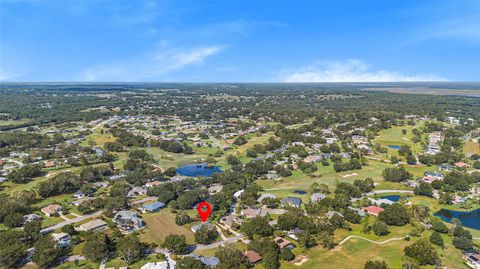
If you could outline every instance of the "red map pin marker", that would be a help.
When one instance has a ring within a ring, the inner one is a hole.
[[[211,205],[207,202],[202,202],[197,205],[197,210],[203,222],[206,222],[208,219],[212,210],[212,209]],[[206,208],[206,210],[205,211],[202,209]]]

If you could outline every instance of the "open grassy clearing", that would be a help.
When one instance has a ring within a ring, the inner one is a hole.
[[[27,119],[22,119],[18,120],[0,120],[0,126],[14,126],[24,124],[29,122],[31,120]]]
[[[318,165],[319,169],[314,173],[314,177],[310,177],[302,172],[298,171],[293,171],[292,176],[278,180],[258,180],[257,183],[270,193],[277,194],[285,193],[285,190],[290,193],[294,190],[307,190],[312,183],[316,182],[322,184],[327,184],[331,190],[334,190],[336,182],[344,182],[353,183],[354,180],[363,179],[369,177],[373,178],[375,182],[383,182],[382,172],[386,167],[390,167],[393,165],[381,162],[369,160],[369,165],[365,166],[361,169],[336,173],[333,168],[333,165],[327,166]]]
[[[464,153],[467,155],[476,154],[480,154],[480,144],[475,142],[466,142],[464,145]]]
[[[194,243],[194,235],[189,228],[181,226],[176,225],[175,220],[175,215],[171,213],[166,209],[164,209],[159,212],[154,213],[150,214],[144,214],[142,217],[146,224],[146,228],[140,231],[140,240],[150,243],[155,243],[160,246],[160,245],[164,240],[167,235],[172,234],[176,234],[185,235],[188,243]]]
[[[398,151],[394,149],[388,148],[389,145],[399,146],[406,145],[410,146],[414,153],[418,153],[422,151],[422,147],[420,143],[415,143],[411,140],[414,136],[411,130],[418,126],[412,126],[406,125],[404,126],[392,126],[392,128],[386,129],[381,131],[379,136],[372,141],[375,145],[376,143],[380,144],[388,149],[388,154],[390,155],[399,156]],[[403,134],[402,131],[403,129],[407,130],[407,134]]]

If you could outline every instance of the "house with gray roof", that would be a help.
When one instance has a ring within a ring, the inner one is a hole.
[[[311,202],[315,203],[327,197],[325,196],[327,195],[325,195],[321,193],[313,193],[311,197]]]
[[[300,198],[296,197],[287,197],[283,199],[281,203],[285,206],[287,205],[295,207],[300,207],[302,203],[302,200]]]
[[[144,225],[143,221],[139,218],[135,212],[127,210],[125,210],[117,212],[113,219],[113,220],[117,225],[118,228],[124,233],[130,233],[144,227]]]

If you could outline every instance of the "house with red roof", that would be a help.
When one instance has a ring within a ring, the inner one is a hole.
[[[367,213],[371,215],[378,216],[384,209],[380,207],[376,206],[369,206],[362,209],[367,212]]]

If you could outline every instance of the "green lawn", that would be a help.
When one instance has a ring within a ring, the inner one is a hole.
[[[398,156],[398,150],[392,149],[387,147],[390,145],[394,145],[399,146],[406,145],[410,146],[412,150],[416,153],[422,152],[422,147],[420,143],[413,143],[412,139],[414,136],[411,131],[417,126],[411,126],[408,125],[404,126],[391,126],[393,127],[388,129],[382,130],[379,134],[379,136],[372,141],[375,145],[377,143],[383,146],[388,148],[388,155],[393,155]],[[403,129],[407,130],[407,133],[404,135],[402,132]]]
[[[467,154],[480,154],[480,144],[475,142],[466,142],[464,145],[464,153]]]
[[[139,236],[142,241],[151,243],[155,243],[160,246],[163,241],[167,235],[172,234],[182,234],[186,236],[188,243],[194,243],[194,235],[188,227],[180,226],[176,225],[175,220],[175,215],[169,211],[168,208],[155,213],[149,214],[144,214],[142,217],[146,224],[146,228],[140,231],[141,235]]]

